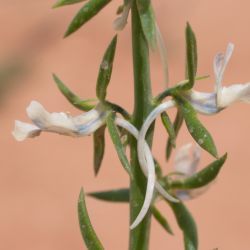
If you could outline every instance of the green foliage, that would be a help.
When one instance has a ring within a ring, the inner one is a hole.
[[[196,173],[190,177],[184,179],[171,181],[169,184],[170,189],[171,188],[178,189],[188,189],[199,188],[208,184],[214,180],[217,176],[226,160],[227,156],[227,154],[226,154],[217,160],[216,160],[200,171]]]
[[[139,13],[143,13],[147,12],[147,11],[150,7],[151,1],[149,0],[136,0],[137,7],[139,11]]]
[[[127,188],[123,188],[121,189],[111,190],[98,192],[94,192],[88,193],[88,195],[94,198],[105,201],[110,202],[117,202],[128,203],[129,201],[129,189]]]
[[[107,49],[103,57],[102,62],[100,66],[97,82],[96,90],[96,94],[98,98],[102,101],[104,101],[106,97],[108,84],[109,84],[112,72],[114,58],[116,49],[117,39],[117,34],[112,40]]]
[[[189,80],[189,82],[185,85],[185,89],[190,89],[194,86],[196,74],[197,72],[197,49],[196,38],[194,33],[189,23],[187,23],[186,32],[186,53],[187,71],[187,76]]]
[[[163,227],[166,231],[167,232],[172,235],[173,235],[173,232],[167,220],[166,219],[156,207],[152,207],[151,210],[152,213],[157,222]]]
[[[167,131],[169,136],[169,140],[172,146],[175,147],[175,143],[176,137],[175,128],[170,119],[167,113],[165,112],[161,114],[161,119],[163,124]]]
[[[127,171],[131,178],[132,178],[131,167],[128,160],[124,150],[122,142],[120,138],[119,131],[114,121],[114,117],[113,114],[111,114],[107,117],[106,121],[109,132],[113,143],[115,147],[119,158],[122,165],[126,171]]]
[[[86,245],[89,250],[103,250],[104,248],[101,243],[96,234],[93,228],[89,218],[85,202],[84,192],[83,189],[82,189],[79,196],[78,203],[78,211],[79,223],[82,235],[83,238]]]
[[[110,202],[125,203],[129,203],[129,194],[130,190],[127,188],[121,188],[123,189],[107,190],[108,191],[94,192],[88,193],[88,195],[92,197],[103,201]],[[173,232],[167,220],[166,219],[160,212],[156,207],[152,206],[151,210],[153,215],[156,220],[169,234],[173,235]]]
[[[192,105],[183,98],[179,96],[175,98],[181,110],[188,129],[191,135],[194,139],[201,147],[212,155],[217,158],[218,157],[217,150],[211,135],[198,119],[197,114]]]
[[[183,123],[183,117],[182,113],[180,109],[178,109],[175,119],[174,124],[175,138],[176,138]],[[168,160],[170,158],[173,147],[173,144],[171,140],[171,137],[169,137],[167,142],[166,149],[166,159]]]
[[[183,203],[179,202],[180,203],[170,203],[170,205],[173,211],[176,218],[178,224],[183,233],[184,242],[185,248],[185,250],[198,250],[198,236],[196,224],[192,216],[188,210]]]
[[[94,108],[95,106],[91,104],[90,103],[91,100],[83,100],[72,92],[54,73],[53,76],[54,80],[57,85],[57,86],[61,92],[72,105],[79,109],[84,111],[88,111]]]
[[[94,132],[93,141],[94,139],[94,167],[95,175],[97,175],[100,169],[104,155],[105,149],[105,130],[106,126],[103,126],[98,129],[98,130]]]
[[[77,3],[79,3],[87,0],[58,0],[53,6],[53,8],[56,8],[61,7],[67,5],[71,5]]]
[[[69,26],[67,31],[66,32],[64,37],[66,37],[78,30],[80,28],[93,17],[101,11],[111,0],[89,0],[79,11],[73,19]]]
[[[155,49],[157,45],[156,34],[156,29],[155,18],[152,7],[150,6],[146,7],[148,8],[143,8],[143,11],[139,11],[140,18],[143,32],[147,41],[149,45],[153,50]]]

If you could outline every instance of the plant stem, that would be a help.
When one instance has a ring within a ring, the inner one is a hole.
[[[136,1],[133,1],[132,8],[132,38],[133,56],[134,78],[134,104],[133,123],[139,130],[148,114],[152,109],[152,95],[150,78],[149,51],[147,42],[145,39],[142,29],[138,10],[136,5]],[[142,206],[144,200],[146,185],[146,179],[141,171],[137,157],[137,141],[131,138],[131,159],[132,173],[134,178],[130,185],[130,224],[134,221]],[[151,214],[149,211],[144,219],[135,229],[130,231],[130,241],[129,250],[147,250],[149,247],[149,238],[151,219]],[[149,138],[149,145],[151,140]]]

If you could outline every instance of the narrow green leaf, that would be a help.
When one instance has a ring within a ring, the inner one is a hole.
[[[105,148],[105,130],[106,126],[102,126],[102,127],[95,131],[93,136],[94,142],[94,167],[95,175],[97,175],[100,169],[102,161],[104,156]]]
[[[178,224],[183,233],[184,242],[185,248],[185,250],[198,250],[198,236],[196,224],[192,216],[188,210],[183,203],[179,202],[180,203],[169,203],[173,211],[176,218]]]
[[[194,33],[189,23],[187,23],[186,30],[186,52],[187,70],[187,76],[189,80],[189,82],[185,85],[185,89],[191,89],[193,86],[195,82],[195,78],[197,71],[197,60],[198,62],[197,55],[197,49],[196,38]]]
[[[150,7],[144,9],[143,11],[139,11],[140,18],[143,32],[148,43],[148,44],[151,48],[151,49],[155,50],[157,46],[156,31],[155,17],[151,6],[148,6]]]
[[[148,9],[149,8],[150,8],[151,1],[149,0],[136,0],[137,7],[140,13],[143,13],[147,11]]]
[[[104,101],[106,97],[107,92],[107,88],[111,78],[112,70],[113,66],[113,62],[115,54],[117,41],[117,34],[112,40],[107,49],[103,57],[102,62],[100,66],[97,82],[96,90],[96,94],[98,98],[102,101]]]
[[[182,113],[180,109],[178,109],[174,123],[175,137],[176,138],[183,123],[183,117]],[[168,160],[170,158],[173,147],[173,146],[170,136],[167,142],[166,149],[166,159]]]
[[[170,182],[170,188],[183,189],[189,189],[198,188],[206,185],[213,181],[217,176],[226,160],[227,156],[227,154],[225,154],[225,155],[211,163],[205,168],[200,171],[196,173],[190,177],[180,180],[175,180]]]
[[[71,34],[76,31],[93,17],[101,11],[111,0],[89,0],[79,11],[73,19],[68,28],[64,36],[65,37],[69,36]]]
[[[106,201],[106,202],[129,203],[129,194],[130,190],[127,188],[121,188],[123,189],[110,190],[98,192],[94,192],[88,193],[88,195],[99,200]],[[157,221],[166,231],[172,235],[173,235],[173,232],[168,222],[167,221],[156,207],[153,206],[151,209],[154,217]]]
[[[217,150],[211,135],[198,119],[196,111],[194,109],[191,104],[184,99],[180,97],[176,97],[176,100],[181,110],[185,120],[188,129],[191,135],[194,139],[201,147],[212,155],[217,158],[218,157]]]
[[[79,109],[84,111],[88,111],[94,108],[95,106],[91,104],[90,103],[91,100],[83,100],[72,92],[54,73],[53,76],[54,80],[57,85],[57,86],[61,92],[72,105]]]
[[[82,188],[81,190],[78,202],[78,213],[79,223],[81,231],[82,236],[86,245],[89,250],[103,250],[104,248],[101,243],[96,234],[93,228],[89,218],[85,202],[84,192]]]
[[[161,179],[163,176],[162,169],[158,161],[154,158],[155,168],[156,175],[157,179]]]
[[[168,133],[170,142],[171,143],[174,148],[175,146],[176,135],[175,132],[175,128],[170,119],[167,113],[165,112],[161,114],[161,118],[162,122]]]
[[[53,6],[53,8],[56,8],[61,7],[67,5],[71,5],[77,3],[79,3],[87,0],[58,0]]]
[[[107,117],[106,121],[109,132],[112,140],[117,152],[119,158],[122,165],[126,171],[127,171],[131,178],[132,178],[131,167],[128,160],[124,150],[122,142],[120,138],[118,129],[116,125],[115,126],[114,118],[113,114],[111,114]]]
[[[169,234],[173,235],[173,232],[167,220],[166,219],[160,212],[156,207],[153,207],[152,206],[151,211],[154,217],[157,221]]]
[[[129,189],[127,188],[121,188],[123,189],[110,190],[98,192],[94,192],[88,193],[88,195],[94,198],[105,201],[110,202],[123,202],[128,203],[129,201]]]

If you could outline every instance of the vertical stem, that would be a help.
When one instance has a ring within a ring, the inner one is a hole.
[[[132,8],[132,37],[133,57],[134,79],[134,107],[133,122],[136,127],[140,129],[145,119],[152,108],[152,97],[150,77],[149,54],[148,45],[143,33],[140,21],[138,10],[136,5],[136,1],[133,1]],[[144,200],[146,185],[146,180],[140,168],[137,157],[137,144],[135,139],[131,139],[131,164],[134,178],[130,185],[130,223],[132,223],[138,214],[142,206]],[[130,231],[130,241],[129,250],[147,250],[149,247],[149,238],[151,219],[151,214],[149,211],[144,219],[134,230]]]

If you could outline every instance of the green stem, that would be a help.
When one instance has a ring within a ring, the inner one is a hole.
[[[133,1],[132,10],[132,36],[133,56],[134,78],[134,105],[133,122],[136,127],[140,129],[146,117],[152,109],[152,97],[150,77],[149,54],[148,45],[144,36],[141,25],[138,10],[136,5],[136,1]],[[137,141],[131,138],[131,159],[132,173],[134,178],[130,185],[130,224],[134,221],[138,214],[142,206],[144,200],[146,185],[146,179],[141,171],[137,157]],[[129,250],[147,250],[149,247],[149,238],[151,217],[151,213],[149,211],[144,219],[135,229],[130,231],[130,241]]]

